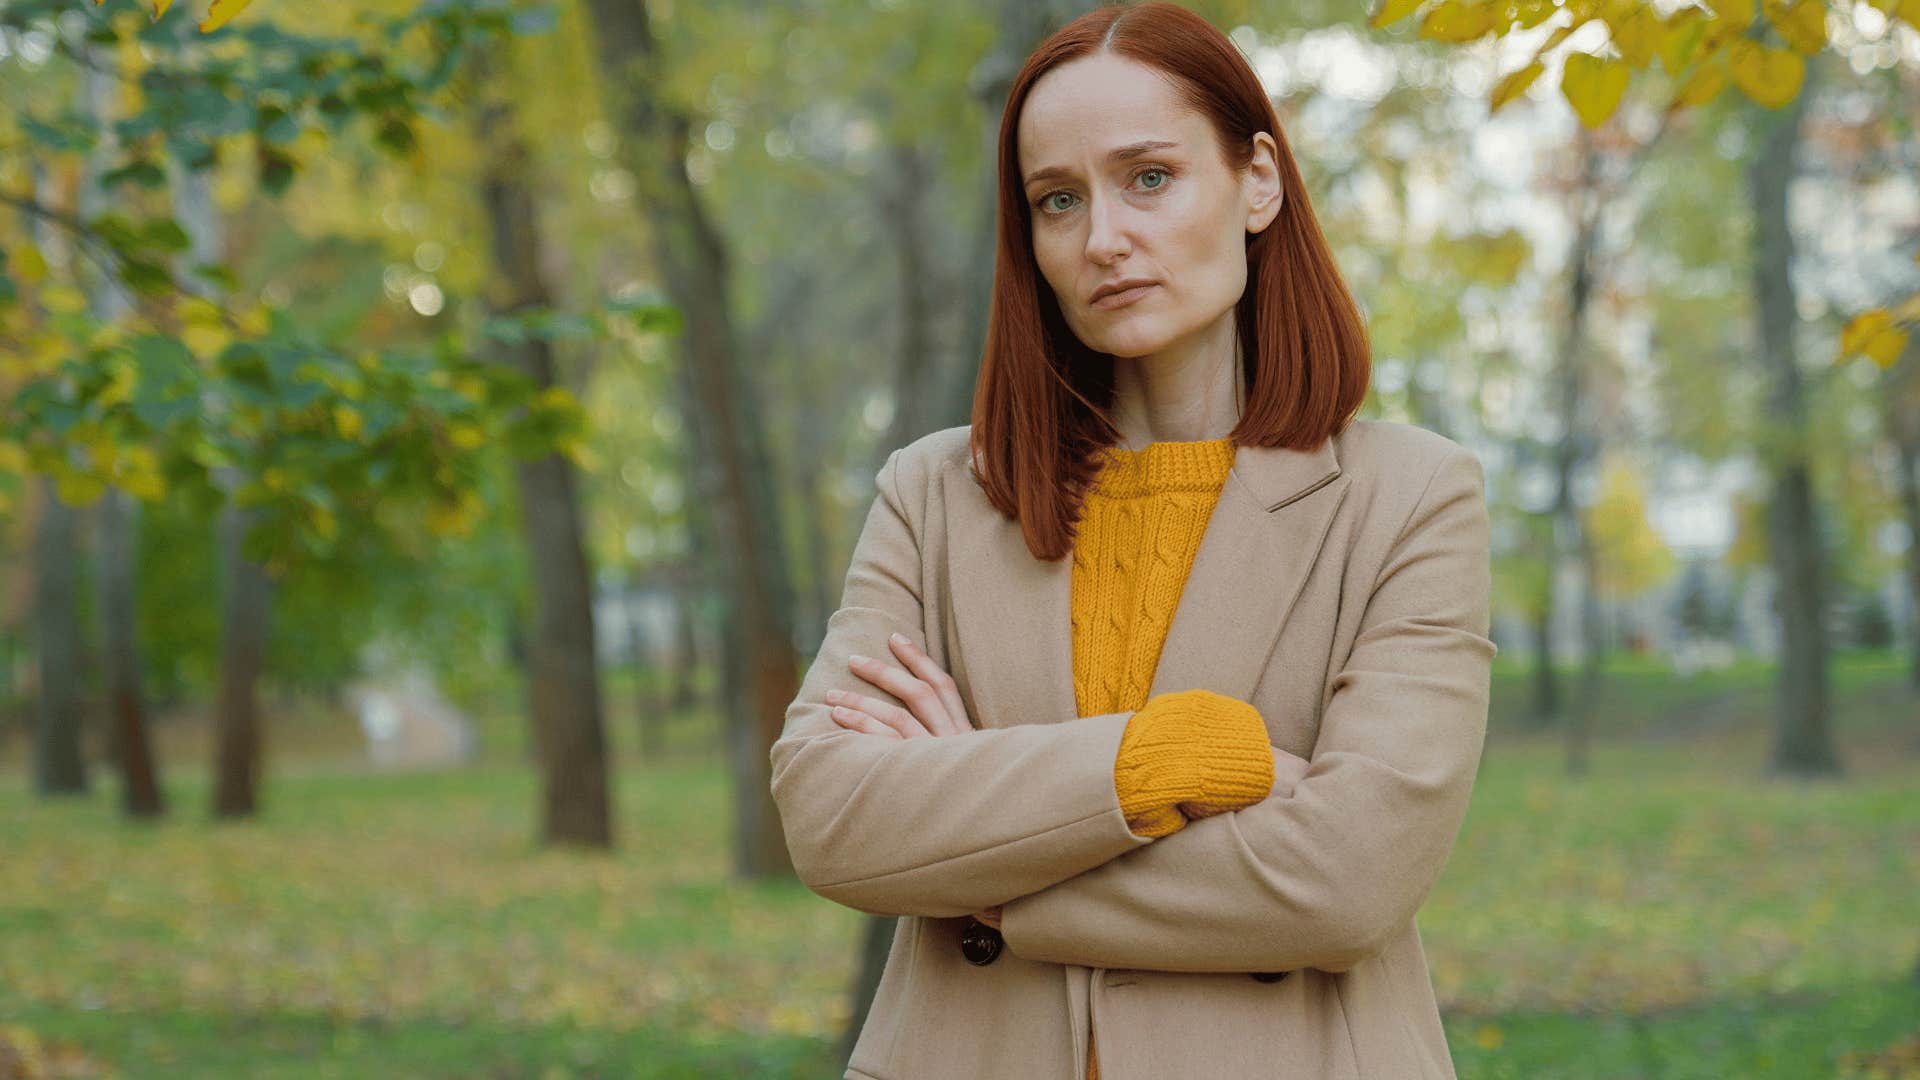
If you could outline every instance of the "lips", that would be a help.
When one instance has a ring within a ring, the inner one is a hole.
[[[1096,290],[1090,303],[1094,308],[1107,309],[1122,307],[1131,304],[1150,293],[1159,283],[1151,281],[1134,279],[1103,286]]]

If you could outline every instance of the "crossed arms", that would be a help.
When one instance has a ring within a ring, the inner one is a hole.
[[[926,481],[918,455],[891,454],[877,476],[878,491],[854,551],[841,606],[771,749],[773,793],[797,872],[811,890],[871,914],[957,917],[1002,904],[1001,931],[1012,953],[1037,961],[1172,971],[1345,970],[1374,952],[1411,919],[1436,880],[1461,825],[1483,744],[1488,696],[1490,567],[1483,470],[1472,453],[1459,449],[1441,462],[1392,545],[1371,591],[1351,653],[1333,680],[1309,770],[1297,783],[1238,810],[1201,818],[1158,840],[1133,833],[1121,811],[1112,769],[1131,711],[1055,723],[1014,723],[941,738],[882,740],[838,727],[823,700],[827,689],[874,693],[846,669],[849,653],[886,656],[885,637],[895,630],[922,644],[919,545],[901,488]]]

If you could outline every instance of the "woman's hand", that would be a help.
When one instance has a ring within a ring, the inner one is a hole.
[[[848,660],[852,673],[908,702],[907,710],[875,698],[833,690],[825,693],[835,722],[852,730],[894,738],[952,735],[974,730],[953,679],[904,635],[894,633],[888,643],[907,671],[873,658],[854,656]],[[998,931],[1000,923],[1001,905],[975,913],[974,918]]]
[[[974,730],[954,680],[906,637],[895,632],[888,642],[905,669],[881,660],[855,655],[849,659],[849,669],[857,676],[885,690],[908,705],[905,709],[874,697],[829,690],[825,696],[835,723],[852,730],[897,738],[954,735]]]

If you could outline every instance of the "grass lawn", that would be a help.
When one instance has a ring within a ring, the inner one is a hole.
[[[488,718],[490,755],[474,768],[418,776],[365,773],[340,754],[353,732],[321,717],[301,717],[310,729],[276,738],[259,820],[218,826],[206,822],[205,755],[176,735],[162,745],[173,817],[148,828],[119,823],[107,774],[84,799],[36,801],[18,739],[0,754],[0,1077],[9,1077],[8,1052],[65,1065],[52,1075],[162,1078],[838,1077],[828,1046],[847,1013],[845,992],[862,918],[793,884],[730,882],[727,781],[697,718],[680,722],[666,763],[623,762],[618,790],[619,852],[603,857],[532,848],[535,790],[508,719]],[[1837,783],[1764,780],[1770,695],[1765,669],[1742,669],[1690,684],[1624,664],[1611,680],[1588,776],[1567,776],[1557,738],[1515,734],[1503,719],[1526,695],[1524,672],[1499,670],[1494,726],[1468,822],[1419,921],[1462,1078],[1920,1077],[1920,703],[1903,685],[1898,657],[1849,657],[1836,673],[1836,730],[1849,775]]]

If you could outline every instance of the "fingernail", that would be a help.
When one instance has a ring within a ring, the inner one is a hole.
[[[863,664],[867,662],[868,658],[859,654],[851,654],[849,658],[850,662],[858,664]]]
[[[894,643],[904,645],[910,644],[909,639],[904,635],[896,632],[891,634],[891,639]]]

